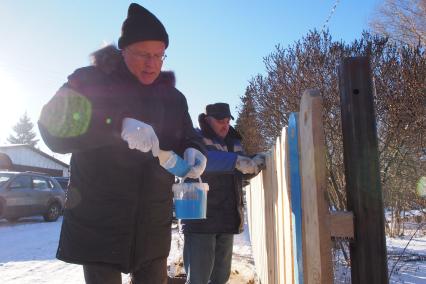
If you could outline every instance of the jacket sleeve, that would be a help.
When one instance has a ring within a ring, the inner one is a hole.
[[[216,150],[211,150],[207,148],[207,163],[205,171],[205,174],[209,175],[218,174],[236,174],[235,166],[238,155],[242,153],[220,151]],[[251,179],[258,175],[256,174],[242,174],[244,182],[248,182]]]
[[[42,109],[38,124],[41,135],[45,143],[52,151],[62,153],[72,153],[119,143],[125,143],[120,137],[122,117],[120,113],[121,109],[115,105],[110,101],[104,101],[93,98],[92,94],[86,94],[80,89],[81,85],[77,79],[83,75],[90,78],[90,74],[79,74],[79,72],[87,73],[87,71],[81,71],[77,70],[74,74],[70,76],[68,82],[61,87],[54,96]]]
[[[213,150],[207,150],[207,163],[205,171],[206,174],[235,174],[235,166],[237,158],[237,153]]]

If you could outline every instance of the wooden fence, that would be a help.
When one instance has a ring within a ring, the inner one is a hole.
[[[288,127],[284,128],[270,151],[266,161],[267,168],[254,179],[246,189],[247,212],[254,259],[258,276],[262,284],[277,283],[333,283],[333,276],[331,246],[331,237],[351,238],[352,283],[387,283],[386,254],[383,223],[383,208],[380,187],[376,182],[378,174],[377,159],[377,147],[373,100],[374,89],[372,84],[368,58],[349,58],[343,62],[340,74],[343,126],[345,167],[347,179],[348,203],[349,212],[330,212],[326,194],[326,172],[324,131],[322,121],[323,110],[321,97],[318,91],[312,90],[305,91],[301,99],[300,112],[290,114]],[[354,108],[360,113],[365,105],[358,102],[368,103],[370,115],[358,115],[353,113]],[[359,167],[370,167],[367,173]],[[363,149],[362,153],[356,152],[357,149]],[[365,182],[370,181],[371,188]]]
[[[321,98],[316,91],[306,91],[302,98],[300,115],[292,112],[288,128],[284,128],[267,158],[267,168],[254,179],[246,190],[246,195],[249,223],[254,257],[258,274],[263,283],[303,283],[303,277],[315,280],[311,283],[331,283],[332,278],[331,259],[331,241],[328,220],[328,206],[325,199],[325,165],[323,129],[321,123],[322,119]],[[306,194],[302,194],[302,184],[307,189]],[[305,258],[306,265],[302,264]]]

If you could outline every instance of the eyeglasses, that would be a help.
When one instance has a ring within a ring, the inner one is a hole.
[[[152,59],[156,62],[162,62],[166,59],[167,55],[165,54],[153,54],[138,52],[134,51],[130,49],[125,49],[130,52],[132,56],[133,56],[137,59],[145,62],[146,61],[150,60],[148,59]]]

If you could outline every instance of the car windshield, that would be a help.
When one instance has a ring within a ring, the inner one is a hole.
[[[14,174],[6,173],[0,173],[0,186],[1,186],[9,180],[13,175]]]

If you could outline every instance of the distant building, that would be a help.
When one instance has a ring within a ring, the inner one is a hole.
[[[10,145],[4,145],[0,146],[0,170],[21,171],[30,171],[46,173],[52,176],[69,176],[69,165],[29,145],[23,144],[14,144]]]

